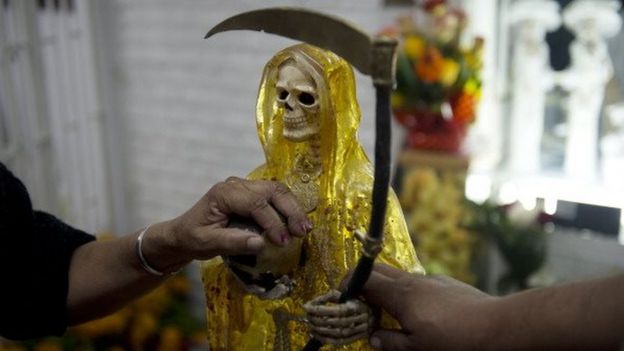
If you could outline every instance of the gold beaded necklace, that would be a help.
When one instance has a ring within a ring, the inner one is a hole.
[[[319,192],[320,188],[318,180],[322,172],[322,168],[321,164],[311,161],[311,155],[307,154],[297,154],[294,167],[286,174],[286,181],[294,195],[297,197],[305,212],[309,213],[315,210],[318,205],[319,199]]]

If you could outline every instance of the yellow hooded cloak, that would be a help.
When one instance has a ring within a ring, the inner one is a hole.
[[[314,78],[318,88],[320,103],[320,138],[322,167],[323,171],[318,180],[319,190],[318,206],[308,216],[315,228],[304,238],[305,264],[296,269],[293,277],[296,284],[292,292],[285,298],[274,300],[263,300],[244,290],[225,265],[219,259],[204,263],[203,276],[207,302],[208,333],[211,350],[262,350],[301,349],[309,338],[308,328],[303,322],[295,320],[276,322],[275,312],[279,309],[291,316],[304,316],[302,305],[314,297],[326,293],[337,286],[348,271],[354,267],[360,255],[360,244],[354,236],[355,229],[366,231],[370,218],[373,169],[356,137],[360,121],[360,111],[356,100],[354,75],[351,66],[343,59],[332,53],[307,44],[301,44],[281,50],[265,66],[257,101],[257,129],[267,162],[249,174],[249,179],[277,180],[288,184],[287,175],[293,166],[296,154],[296,143],[286,140],[282,134],[284,109],[277,104],[276,82],[280,65],[289,60],[301,62],[319,73]],[[411,272],[423,272],[412,245],[402,213],[395,195],[391,190],[388,200],[384,246],[378,261]],[[370,350],[366,341],[359,341],[352,344],[334,348],[341,350]]]

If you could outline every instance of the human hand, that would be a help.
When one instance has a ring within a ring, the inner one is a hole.
[[[368,304],[382,308],[397,320],[401,326],[401,330],[386,330],[382,329],[374,331],[369,340],[374,348],[384,350],[461,350],[484,349],[490,322],[488,318],[493,303],[496,299],[468,285],[447,277],[429,277],[412,274],[381,264],[376,264],[362,294]]]
[[[252,218],[266,231],[266,238],[277,245],[284,246],[288,243],[291,235],[302,236],[312,229],[312,225],[301,208],[295,197],[286,186],[278,182],[264,181],[250,181],[230,176],[225,182],[219,183],[212,187],[193,207],[177,218],[151,227],[142,251],[152,265],[165,271],[175,271],[194,259],[204,260],[220,255],[256,254],[265,246],[265,238],[250,231],[227,227],[231,215],[235,215]]]

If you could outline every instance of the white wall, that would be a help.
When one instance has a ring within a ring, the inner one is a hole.
[[[127,184],[127,230],[177,215],[191,205],[213,184],[231,175],[244,176],[264,160],[256,134],[254,111],[258,84],[263,66],[276,51],[294,43],[289,40],[255,32],[233,32],[221,34],[208,40],[202,39],[209,28],[231,15],[256,8],[283,5],[305,6],[344,17],[373,33],[393,21],[397,10],[383,10],[378,0],[349,1],[345,0],[285,1],[222,1],[210,0],[157,1],[116,0],[103,3],[102,12],[106,19],[102,27],[110,44],[107,51],[100,54],[111,59],[108,72],[110,80],[109,95],[116,96],[113,117],[117,131],[123,133],[123,146],[114,156],[125,163],[123,170]],[[372,158],[373,140],[374,96],[371,82],[367,77],[358,76],[358,95],[363,114],[363,122],[360,137]]]

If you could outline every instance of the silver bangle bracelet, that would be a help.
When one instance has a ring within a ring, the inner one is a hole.
[[[143,255],[142,246],[143,239],[147,231],[151,225],[149,225],[143,229],[137,238],[136,247],[136,252],[140,262],[141,266],[149,273],[156,276],[163,276],[166,274],[158,270],[151,266]]]

